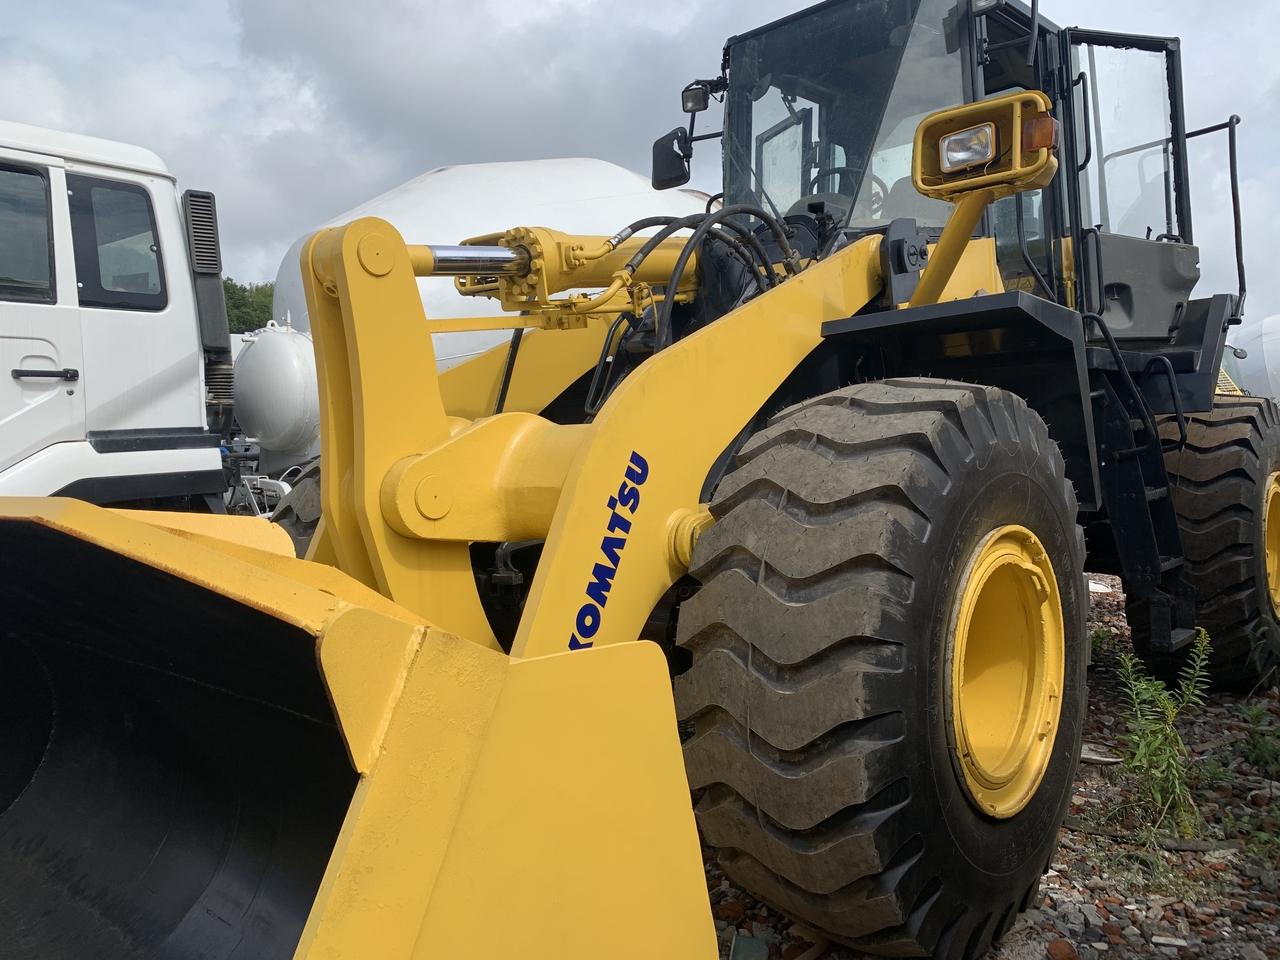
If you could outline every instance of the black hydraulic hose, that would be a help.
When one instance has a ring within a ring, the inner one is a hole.
[[[795,253],[783,228],[779,222],[758,206],[746,204],[738,204],[724,207],[710,214],[695,214],[673,220],[652,236],[628,262],[625,269],[632,274],[644,259],[663,241],[679,230],[698,226],[709,221],[715,225],[737,214],[755,216],[765,224],[773,235],[784,257],[784,266],[789,274],[797,273]],[[735,225],[735,231],[742,225]],[[734,223],[729,220],[726,225]]]
[[[667,226],[678,218],[671,216],[653,216],[633,222],[611,237],[609,241],[615,249],[638,231],[655,226]]]
[[[513,373],[524,329],[518,327],[513,332],[501,382],[494,410],[495,416],[503,412]]]
[[[629,313],[623,313],[618,316],[610,327],[601,349],[601,353],[590,385],[584,406],[584,411],[588,417],[588,422],[598,413],[611,391],[604,390],[599,397],[595,396],[600,389],[602,376],[607,383],[608,375],[606,371],[612,351],[613,341],[619,327],[624,321],[630,323],[633,318]]]
[[[729,252],[745,266],[750,274],[759,293],[764,293],[767,288],[762,274],[750,249],[733,236],[717,227],[713,227],[708,235],[724,244]],[[769,286],[776,285],[772,282]]]
[[[644,260],[665,240],[681,229],[688,229],[698,226],[710,215],[700,213],[678,218],[660,218],[669,221],[642,245],[640,249],[628,260],[624,267],[628,274],[634,274]]]
[[[750,204],[736,204],[724,207],[710,215],[718,221],[729,217],[739,215],[754,216],[762,221],[772,234],[783,256],[784,267],[789,275],[794,275],[799,272],[798,257],[791,245],[785,229],[780,222],[761,208]]]
[[[764,276],[768,281],[770,287],[777,286],[781,281],[776,272],[772,260],[768,255],[756,234],[744,225],[735,220],[730,220],[718,222],[716,229],[723,228],[732,229],[751,249],[758,259]]]
[[[765,222],[775,234],[789,274],[795,272],[794,253],[780,224],[761,209],[752,205],[730,205],[704,217],[687,241],[676,262],[664,299],[656,311],[654,353],[658,352],[671,344],[671,316],[678,284],[690,258],[703,239],[720,221],[739,214],[746,214],[755,216]]]
[[[684,227],[677,225],[679,221],[686,220],[700,221],[708,214],[696,214],[683,218],[668,216],[658,216],[642,219],[629,225],[609,240],[616,247],[640,230],[659,225],[664,228],[658,235],[651,239],[657,241],[651,244],[646,243],[627,265],[628,272],[634,272],[643,260],[661,241]],[[752,231],[735,221],[723,224],[738,233],[758,259],[772,287],[779,282],[773,269],[773,265],[759,240]],[[725,237],[717,237],[728,246],[741,252],[741,248]]]
[[[625,313],[619,316],[610,327],[602,347],[584,407],[589,421],[597,414],[613,390],[607,386],[608,376],[605,372],[611,357],[617,354],[613,348],[615,335],[624,321],[634,328],[633,317]],[[723,243],[749,271],[753,279],[758,293],[764,293],[767,288],[763,277],[748,249],[734,237],[714,226],[708,234]],[[519,341],[517,336],[523,331],[517,330],[513,343],[513,355]],[[499,398],[505,398],[505,388],[510,376],[504,376],[504,386]],[[498,408],[495,412],[501,412],[501,399]]]

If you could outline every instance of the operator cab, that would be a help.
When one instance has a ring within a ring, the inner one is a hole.
[[[1178,40],[1059,28],[1016,0],[833,0],[727,41],[718,80],[696,81],[685,90],[684,104],[693,119],[713,95],[724,93],[724,131],[694,136],[693,121],[654,144],[655,187],[686,183],[694,141],[722,137],[724,203],[757,205],[816,240],[808,246],[820,257],[869,232],[885,232],[895,220],[909,219],[935,240],[951,213],[951,205],[919,195],[911,181],[912,140],[920,120],[937,110],[1021,90],[1036,89],[1048,94],[1065,133],[1059,149],[1061,172],[1048,187],[993,203],[976,235],[995,239],[1002,292],[1022,291],[1080,312],[1100,314],[1118,339],[1200,348],[1210,300],[1190,300],[1199,276],[1199,255],[1192,238]],[[1238,318],[1244,287],[1230,308]]]
[[[731,40],[726,47],[730,81],[725,112],[724,159],[725,203],[758,203],[779,217],[821,213],[833,215],[846,227],[874,229],[902,216],[941,230],[950,212],[950,205],[920,196],[911,183],[912,138],[921,119],[935,111],[967,101],[958,12],[953,0],[928,0],[888,4],[853,2],[828,4]]]

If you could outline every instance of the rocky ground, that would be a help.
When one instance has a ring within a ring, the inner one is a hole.
[[[1117,673],[1120,654],[1131,650],[1118,579],[1094,576],[1090,625],[1093,653],[1083,751],[1070,810],[1060,834],[1060,850],[1042,884],[1040,903],[1020,919],[992,956],[994,960],[1109,960],[1142,956],[1244,960],[1280,958],[1280,693],[1275,687],[1246,696],[1211,694],[1205,706],[1189,712],[1178,728],[1192,755],[1192,784],[1201,819],[1191,839],[1160,837],[1143,831],[1134,812],[1138,781],[1118,761],[1123,750],[1125,702]],[[710,848],[704,848],[708,886],[723,960],[857,960],[859,952],[826,942],[753,899],[724,876]]]

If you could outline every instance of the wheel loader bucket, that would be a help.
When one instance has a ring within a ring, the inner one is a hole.
[[[7,958],[323,958],[715,956],[716,947],[663,654],[654,644],[635,643],[521,661],[443,632],[333,568],[296,560],[283,533],[251,518],[184,518],[116,512],[66,500],[0,500],[0,956]],[[647,937],[619,936],[626,916],[643,916]]]

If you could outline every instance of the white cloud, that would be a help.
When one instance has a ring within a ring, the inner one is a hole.
[[[217,191],[228,271],[241,279],[271,279],[286,247],[298,233],[428,169],[450,163],[582,155],[597,156],[646,172],[652,139],[681,121],[677,94],[689,79],[716,75],[724,38],[805,6],[801,0],[652,0],[642,5],[603,0],[479,0],[472,2],[386,0],[376,5],[327,0],[229,0],[224,3],[66,0],[58,5],[28,5],[8,12],[0,30],[0,116],[143,144],[162,155],[184,184]],[[1280,311],[1280,283],[1267,268],[1266,232],[1280,210],[1280,174],[1273,170],[1280,125],[1280,64],[1268,49],[1280,26],[1280,4],[1255,4],[1222,18],[1220,7],[1195,0],[1043,0],[1046,17],[1114,31],[1182,36],[1187,113],[1193,127],[1239,113],[1251,316]],[[1235,277],[1223,139],[1220,134],[1192,145],[1194,219],[1203,257],[1202,289],[1233,290]],[[705,142],[695,154],[695,184],[712,191],[719,183],[719,150]],[[714,108],[698,125],[706,131],[719,128]]]

